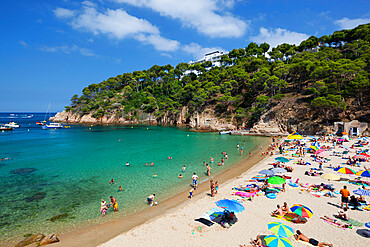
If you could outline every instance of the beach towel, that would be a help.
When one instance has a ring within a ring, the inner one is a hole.
[[[207,219],[203,218],[199,218],[194,220],[200,222],[209,227],[213,225],[214,223]]]
[[[359,227],[364,225],[364,223],[362,223],[354,219],[351,219],[351,218],[347,221],[343,219],[338,217],[339,216],[334,215],[334,217],[348,224],[355,226],[359,226]]]
[[[352,230],[352,227],[346,228],[341,226],[336,223],[334,223],[324,219],[320,219],[327,223],[336,227],[345,230],[343,229],[347,229],[351,228]]]

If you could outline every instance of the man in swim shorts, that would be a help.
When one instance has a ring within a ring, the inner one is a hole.
[[[328,243],[322,242],[320,242],[312,238],[309,238],[301,233],[299,230],[297,230],[295,235],[294,236],[296,240],[301,240],[305,242],[307,242],[314,246],[316,246],[323,247],[328,246],[332,247],[333,245]]]
[[[148,196],[147,201],[149,204],[149,206],[153,206],[154,202],[155,194],[150,194],[152,195]]]
[[[113,196],[110,196],[111,201],[113,208],[114,211],[117,212],[118,212],[118,204],[116,200]]]
[[[192,178],[193,182],[193,186],[196,191],[197,184],[197,181],[198,177],[194,171]]]
[[[343,189],[340,190],[340,193],[342,197],[341,198],[341,207],[343,210],[343,204],[345,203],[348,210],[348,205],[350,193],[348,189],[347,190],[347,186],[344,186]]]

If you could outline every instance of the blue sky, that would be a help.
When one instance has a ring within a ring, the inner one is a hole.
[[[116,75],[149,68],[154,65],[176,64],[199,58],[209,51],[218,50],[228,51],[246,46],[252,41],[258,43],[266,42],[274,46],[284,42],[298,44],[311,35],[320,36],[331,33],[336,30],[348,29],[370,21],[369,1],[335,1],[323,0],[319,1],[249,0],[96,0],[84,1],[60,0],[3,0],[0,4],[0,83],[1,87],[0,112],[22,112],[45,111],[51,101],[53,111],[63,110],[74,93],[80,94],[82,89],[92,83],[97,83]]]

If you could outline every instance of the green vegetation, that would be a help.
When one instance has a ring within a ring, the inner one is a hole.
[[[304,103],[319,114],[324,114],[329,120],[349,106],[354,107],[369,106],[370,90],[369,74],[370,44],[370,24],[365,24],[350,30],[335,31],[332,35],[325,35],[319,38],[312,36],[298,46],[286,44],[281,44],[268,52],[270,46],[265,43],[258,45],[252,42],[246,48],[234,49],[227,55],[222,55],[222,67],[212,67],[210,62],[191,65],[182,62],[175,67],[169,65],[161,66],[155,65],[147,70],[125,73],[109,79],[98,84],[92,84],[82,90],[82,96],[74,95],[71,99],[71,105],[66,107],[66,111],[81,115],[92,113],[92,116],[98,119],[105,115],[116,114],[130,120],[137,118],[141,115],[151,113],[159,119],[165,115],[174,117],[180,114],[182,107],[187,107],[188,111],[187,117],[196,112],[201,112],[208,108],[215,109],[217,116],[229,119],[232,115],[238,124],[243,122],[251,124],[259,119],[260,115],[272,106],[278,104],[280,100],[287,95],[304,94],[308,95]],[[276,61],[269,61],[263,54],[267,54]],[[184,74],[188,70],[192,70],[197,73]]]

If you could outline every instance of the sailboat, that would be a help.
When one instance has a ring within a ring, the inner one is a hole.
[[[49,105],[46,114],[45,112],[44,121],[40,122],[43,124],[41,124],[43,129],[59,129],[64,127],[59,123],[57,123],[49,122],[47,125],[46,119],[45,121],[47,114],[48,116],[48,120],[50,117],[50,105],[51,105],[49,101]]]

